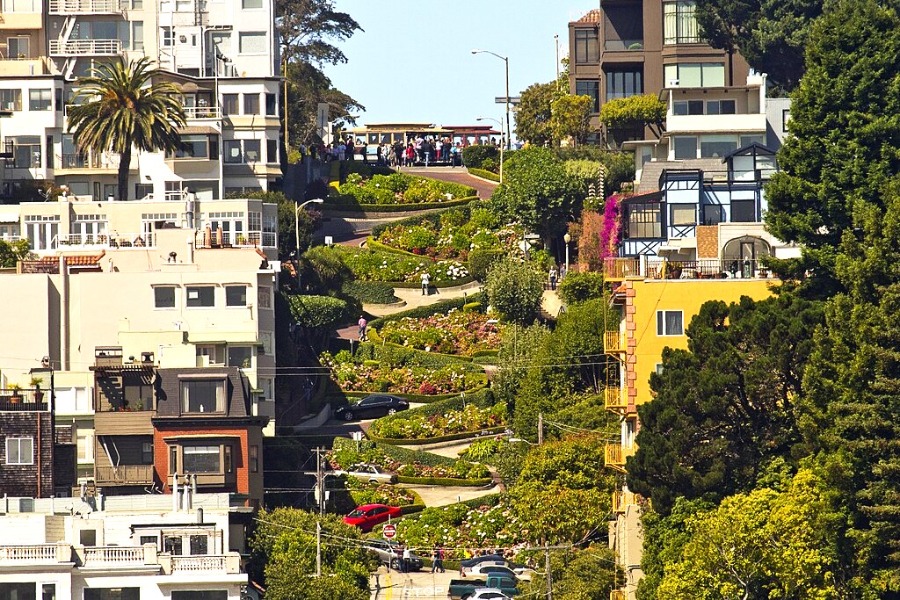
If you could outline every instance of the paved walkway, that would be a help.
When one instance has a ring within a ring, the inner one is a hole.
[[[466,185],[474,188],[481,199],[489,199],[498,184],[487,180],[472,176],[462,167],[414,167],[410,168],[403,168],[401,172],[412,174],[419,174],[431,178]]]

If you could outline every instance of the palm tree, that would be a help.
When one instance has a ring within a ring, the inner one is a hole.
[[[96,67],[91,76],[78,81],[79,89],[75,101],[85,97],[86,102],[70,108],[68,115],[69,128],[73,133],[75,145],[81,150],[90,150],[96,153],[111,151],[120,154],[118,173],[118,196],[120,200],[128,200],[128,178],[132,148],[145,151],[176,151],[180,145],[179,127],[185,127],[186,119],[179,95],[181,90],[171,82],[152,82],[161,72],[145,57],[126,65],[122,59]]]

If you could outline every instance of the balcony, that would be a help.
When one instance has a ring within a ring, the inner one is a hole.
[[[23,59],[0,59],[0,76],[15,76],[22,77],[36,75],[46,75],[50,74],[50,70],[47,65],[46,60],[41,58],[27,58]]]
[[[154,481],[153,465],[121,465],[117,467],[95,467],[95,481],[98,486],[125,485],[151,485]]]
[[[619,331],[608,331],[604,333],[604,351],[607,353],[616,353],[625,352],[627,348],[624,337]]]
[[[120,155],[113,153],[105,153],[101,155],[97,155],[78,153],[56,155],[57,165],[56,170],[58,175],[62,171],[70,170],[74,171],[85,170],[89,170],[94,173],[99,170],[104,170],[117,173],[121,159]]]
[[[146,249],[155,247],[155,241],[152,233],[141,232],[137,233],[89,234],[60,234],[57,238],[57,243],[55,247],[61,250],[98,249]]]
[[[607,443],[605,450],[605,465],[624,472],[626,460],[629,456],[633,456],[636,448],[633,446],[625,448],[619,443]]]
[[[202,573],[235,574],[240,573],[240,555],[236,553],[229,553],[225,555],[172,556],[161,555],[159,561],[163,568],[163,572],[168,575],[173,574],[198,574]]]
[[[54,15],[75,15],[98,14],[117,14],[123,12],[124,7],[119,0],[50,0],[49,5],[49,14]]]
[[[618,514],[625,512],[626,507],[632,505],[636,504],[636,495],[633,493],[620,490],[612,492],[612,512]]]
[[[103,39],[61,40],[50,40],[50,56],[58,57],[73,56],[113,56],[120,55],[122,51],[122,42],[117,39]]]
[[[604,262],[604,277],[608,280],[619,280],[641,276],[640,265],[640,259],[634,258],[607,258]]]
[[[673,261],[657,258],[647,260],[647,267],[648,279],[664,280],[707,279],[766,279],[770,277],[769,269],[759,260],[723,259],[714,259],[691,261]]]
[[[627,396],[620,387],[607,386],[604,391],[605,403],[606,409],[615,412],[621,412],[625,410],[627,406]]]
[[[127,566],[137,566],[146,564],[155,564],[155,548],[151,546],[147,548],[140,546],[135,547],[119,546],[100,546],[96,547],[85,547],[81,558],[82,566],[86,568],[103,568]],[[149,563],[146,559],[152,559]]]
[[[187,120],[217,119],[221,119],[222,116],[220,107],[215,106],[198,106],[194,107],[183,107]]]
[[[44,412],[49,410],[49,405],[47,401],[49,397],[49,391],[33,389],[0,389],[0,412]]]
[[[8,545],[0,546],[0,566],[10,566],[63,563],[72,562],[72,548],[67,544],[40,544],[38,545]]]
[[[244,233],[224,232],[220,230],[215,232],[200,230],[195,237],[195,247],[199,249],[254,247],[264,247],[273,248],[277,246],[277,234],[273,232],[251,231]]]

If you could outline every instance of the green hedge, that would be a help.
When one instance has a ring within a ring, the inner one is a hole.
[[[467,170],[469,174],[478,177],[499,183],[500,179],[499,175],[490,171],[478,168],[468,168]]]
[[[406,484],[413,484],[430,485],[445,486],[478,487],[485,486],[493,482],[493,478],[469,479],[441,478],[439,477],[406,477],[400,476],[397,483]]]
[[[375,360],[381,363],[386,363],[398,365],[412,365],[435,369],[458,363],[470,366],[466,370],[470,372],[479,372],[480,370],[471,366],[471,361],[461,361],[456,356],[439,354],[393,344],[389,345],[382,345],[369,342],[359,344],[354,358],[358,361]]]
[[[481,281],[484,281],[490,269],[507,255],[507,251],[499,249],[476,249],[469,253],[468,268],[471,275]]]
[[[389,342],[385,342],[376,329],[370,328],[368,335],[371,342],[403,348],[409,348],[400,344]],[[473,357],[442,353],[431,351],[427,353],[434,355],[451,358],[467,362],[473,362]],[[483,352],[492,352],[496,353],[497,351],[492,350],[480,351]]]
[[[481,438],[502,433],[508,428],[505,426],[498,427],[484,429],[476,431],[463,432],[441,436],[435,436],[428,438],[402,439],[392,438],[382,438],[371,435],[367,435],[369,439],[376,442],[400,445],[425,445],[444,442],[460,440]]]
[[[407,464],[418,463],[431,467],[441,467],[450,469],[455,467],[458,459],[455,459],[420,450],[413,450],[389,444],[379,443],[374,443],[375,447],[383,452],[393,460]],[[356,445],[355,441],[348,438],[338,437],[334,438],[333,447],[335,451],[343,446],[348,445],[355,449]],[[461,479],[452,479],[456,483],[463,481],[470,481]],[[481,481],[481,478],[471,481]]]
[[[435,283],[430,283],[430,288],[435,289],[439,289],[451,287],[456,287],[468,284],[476,281],[472,275],[455,280]],[[410,289],[417,289],[421,287],[421,283],[415,282],[392,282],[395,288]]]
[[[414,504],[412,505],[406,505],[401,507],[401,514],[405,515],[418,513],[422,511],[426,508],[425,504]]]
[[[363,161],[349,160],[337,162],[339,169],[340,180],[343,182],[350,173],[357,173],[368,179],[375,175],[390,175],[396,172],[392,168],[367,163]]]
[[[336,212],[404,212],[428,210],[457,207],[466,205],[473,201],[478,200],[478,196],[473,196],[440,202],[400,204],[360,204],[351,196],[331,195],[322,206],[323,209]]]
[[[377,225],[372,228],[372,236],[376,238],[380,236],[386,229],[398,226],[413,226],[418,225],[423,221],[428,221],[438,229],[440,226],[441,215],[452,207],[447,207],[443,204],[444,209],[423,215],[417,215],[394,221]],[[460,206],[455,208],[465,213],[465,218],[468,219],[471,213],[471,205]]]
[[[342,286],[342,293],[355,299],[362,303],[371,304],[391,304],[401,301],[394,295],[394,288],[390,283],[370,281],[357,281],[345,282]]]
[[[441,313],[446,313],[453,309],[461,309],[466,303],[478,301],[484,303],[484,294],[481,292],[475,292],[464,297],[444,300],[428,305],[417,307],[372,320],[369,324],[370,327],[380,329],[385,323],[398,320],[405,318],[422,318]]]

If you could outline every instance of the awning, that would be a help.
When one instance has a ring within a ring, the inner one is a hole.
[[[188,134],[211,134],[220,135],[220,132],[214,128],[210,126],[186,126],[182,128],[179,128],[179,134],[183,135]]]
[[[657,252],[662,253],[666,252],[677,253],[687,249],[694,249],[697,247],[696,238],[673,238],[658,247]]]

